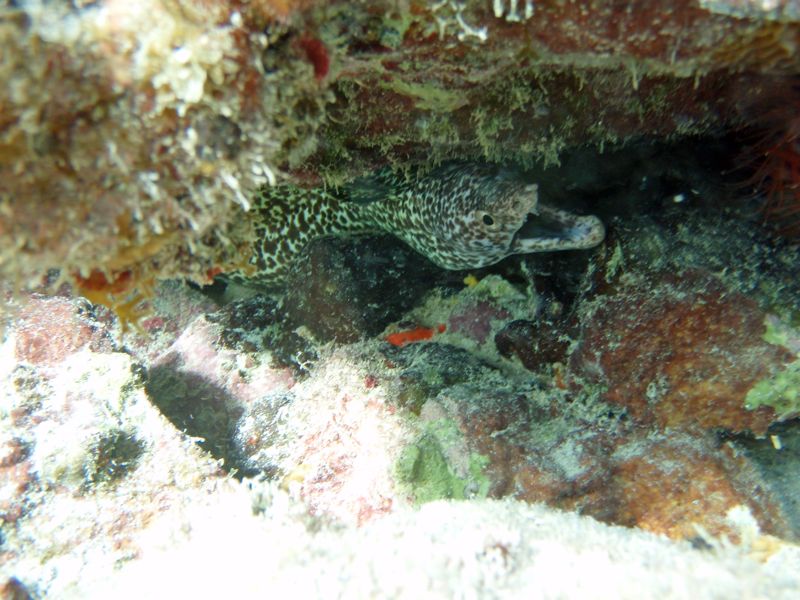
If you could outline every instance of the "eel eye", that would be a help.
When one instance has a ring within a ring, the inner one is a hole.
[[[490,215],[485,213],[482,218],[483,223],[486,225],[490,226],[494,224],[494,220]]]

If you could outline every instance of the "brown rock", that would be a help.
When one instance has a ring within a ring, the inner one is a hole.
[[[502,392],[496,392],[496,402],[486,402],[486,396],[480,399],[476,390],[477,403],[471,406],[464,402],[444,401],[441,406],[446,407],[464,435],[470,451],[489,459],[482,473],[488,479],[488,496],[493,497],[512,497],[532,502],[542,502],[561,508],[581,507],[581,499],[603,484],[609,474],[608,457],[613,444],[610,431],[604,430],[602,424],[595,424],[563,414],[563,408],[554,403],[548,407],[536,402],[529,402],[521,394],[510,398]]]
[[[536,371],[547,365],[565,360],[569,344],[563,336],[563,326],[545,321],[534,321],[516,320],[509,323],[496,335],[494,339],[497,350],[503,356],[510,358],[516,356],[528,370]]]
[[[300,262],[292,273],[286,296],[282,304],[290,323],[304,326],[319,341],[353,342],[364,337],[377,335],[390,323],[397,320],[407,311],[438,281],[453,279],[417,253],[389,235],[355,239],[343,239],[331,238],[315,240],[309,247],[304,261]]]
[[[624,289],[618,294],[598,298],[584,322],[581,345],[570,361],[571,372],[607,386],[605,400],[625,407],[636,421],[665,428],[698,425],[704,428],[722,428],[734,431],[749,430],[762,435],[776,418],[775,412],[767,408],[749,411],[744,408],[746,393],[758,382],[780,371],[794,357],[786,349],[763,341],[766,315],[753,300],[727,289],[710,275],[694,272],[677,277],[663,276],[646,289]]]
[[[749,512],[764,533],[786,536],[790,528],[785,513],[752,463],[729,445],[719,445],[714,436],[699,429],[662,432],[636,426],[595,406],[593,415],[576,405],[581,400],[552,390],[531,400],[519,395],[473,390],[466,387],[449,388],[433,402],[438,407],[437,419],[454,420],[464,440],[443,452],[457,463],[479,454],[484,459],[481,475],[487,479],[486,494],[491,497],[509,497],[588,514],[604,522],[644,529],[678,539],[707,534],[739,539],[743,532],[730,520],[729,512],[736,507]],[[549,406],[541,399],[546,395],[553,399]]]
[[[15,577],[9,577],[0,587],[0,597],[7,600],[30,600],[32,597],[26,588],[24,584]]]
[[[747,507],[766,533],[785,536],[789,528],[781,509],[751,465],[728,446],[715,448],[708,438],[672,433],[659,436],[644,435],[626,442],[615,451],[613,474],[608,484],[608,498],[614,498],[616,504],[603,520],[625,525],[638,527],[675,538],[695,538],[698,534],[697,524],[714,536],[726,535],[737,540],[741,534],[726,518],[728,511],[737,506]]]

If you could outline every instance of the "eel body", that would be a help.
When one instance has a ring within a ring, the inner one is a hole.
[[[423,175],[407,177],[384,170],[337,190],[305,189],[289,185],[281,185],[263,188],[254,199],[253,208],[257,237],[250,260],[255,272],[245,277],[236,273],[225,276],[246,285],[264,288],[278,288],[283,285],[296,260],[312,240],[327,236],[344,236],[377,232],[391,233],[442,268],[454,270],[484,267],[495,263],[510,255],[594,247],[605,238],[603,223],[595,216],[581,216],[539,203],[537,185],[527,182],[513,171],[496,166],[470,163],[447,164]]]

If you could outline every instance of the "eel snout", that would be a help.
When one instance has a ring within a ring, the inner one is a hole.
[[[591,248],[602,242],[605,236],[605,227],[600,219],[592,215],[581,216],[539,203],[527,215],[526,219],[520,228],[513,237],[511,249],[512,253],[526,253],[559,250],[584,249]]]

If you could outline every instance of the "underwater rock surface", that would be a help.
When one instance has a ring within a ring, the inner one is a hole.
[[[131,321],[141,317],[137,303],[152,296],[155,280],[181,276],[206,284],[218,273],[246,266],[254,226],[247,214],[254,190],[283,178],[304,185],[337,185],[387,164],[398,169],[456,159],[520,165],[557,164],[565,151],[584,145],[603,147],[651,136],[672,139],[738,129],[757,132],[763,143],[748,142],[742,150],[746,160],[765,167],[756,183],[765,188],[777,180],[776,201],[783,219],[795,196],[783,168],[796,163],[796,80],[800,31],[796,2],[706,2],[659,0],[644,3],[527,1],[299,2],[174,0],[69,3],[23,0],[0,7],[0,40],[6,50],[0,68],[0,180],[0,276],[18,288],[34,289],[48,269],[56,268],[85,295]]]
[[[737,563],[738,586],[763,585],[764,574],[786,569],[770,583],[777,597],[792,597],[800,518],[794,450],[798,433],[798,250],[764,234],[736,204],[717,209],[728,190],[675,148],[660,155],[640,148],[614,158],[620,166],[645,152],[649,159],[637,173],[608,182],[572,160],[541,174],[543,194],[557,194],[551,184],[584,173],[571,195],[592,194],[610,232],[606,243],[593,251],[516,257],[473,272],[446,272],[424,264],[406,248],[377,239],[325,240],[296,271],[294,289],[281,299],[217,289],[202,291],[176,281],[160,284],[146,321],[122,335],[111,312],[66,294],[7,301],[17,317],[9,323],[2,349],[0,492],[2,573],[7,589],[25,589],[32,597],[86,595],[122,580],[150,581],[136,573],[159,571],[186,544],[213,543],[246,529],[246,553],[274,552],[266,578],[280,583],[284,572],[337,570],[338,561],[326,549],[338,545],[343,555],[357,557],[364,536],[385,536],[391,556],[430,539],[428,516],[440,525],[444,556],[460,556],[467,541],[447,534],[454,519],[476,519],[463,533],[477,544],[475,589],[518,590],[518,574],[542,565],[514,522],[532,515],[593,536],[613,536],[626,552],[649,539],[642,532],[665,534],[656,556],[690,556],[724,570]],[[421,575],[396,583],[400,596],[422,588],[434,595],[461,588],[433,582],[456,575],[443,565],[437,575]],[[558,536],[552,546],[574,561],[593,546],[587,541],[577,549]],[[267,584],[238,574],[247,595]],[[629,563],[611,586],[633,586]],[[574,581],[541,582],[567,595]],[[616,549],[603,578],[623,568]],[[659,590],[635,583],[639,596],[659,597]],[[345,589],[361,580],[363,572],[346,571]],[[388,555],[380,553],[367,559],[380,572]],[[209,510],[217,513],[220,525],[207,529]],[[692,572],[670,575],[687,586]],[[192,552],[191,569],[207,560]],[[542,505],[583,515],[549,513]]]
[[[257,596],[283,589],[306,596],[491,597],[730,597],[794,598],[800,588],[800,462],[800,250],[796,244],[800,196],[798,1],[666,1],[302,1],[174,0],[67,2],[17,1],[0,7],[0,555],[0,597]],[[608,238],[594,250],[511,257],[481,270],[443,271],[392,239],[317,239],[291,274],[285,293],[267,295],[212,280],[225,271],[246,271],[256,229],[251,203],[255,189],[276,183],[336,187],[382,167],[431,169],[448,160],[487,162],[521,170],[548,205],[602,218]]]

